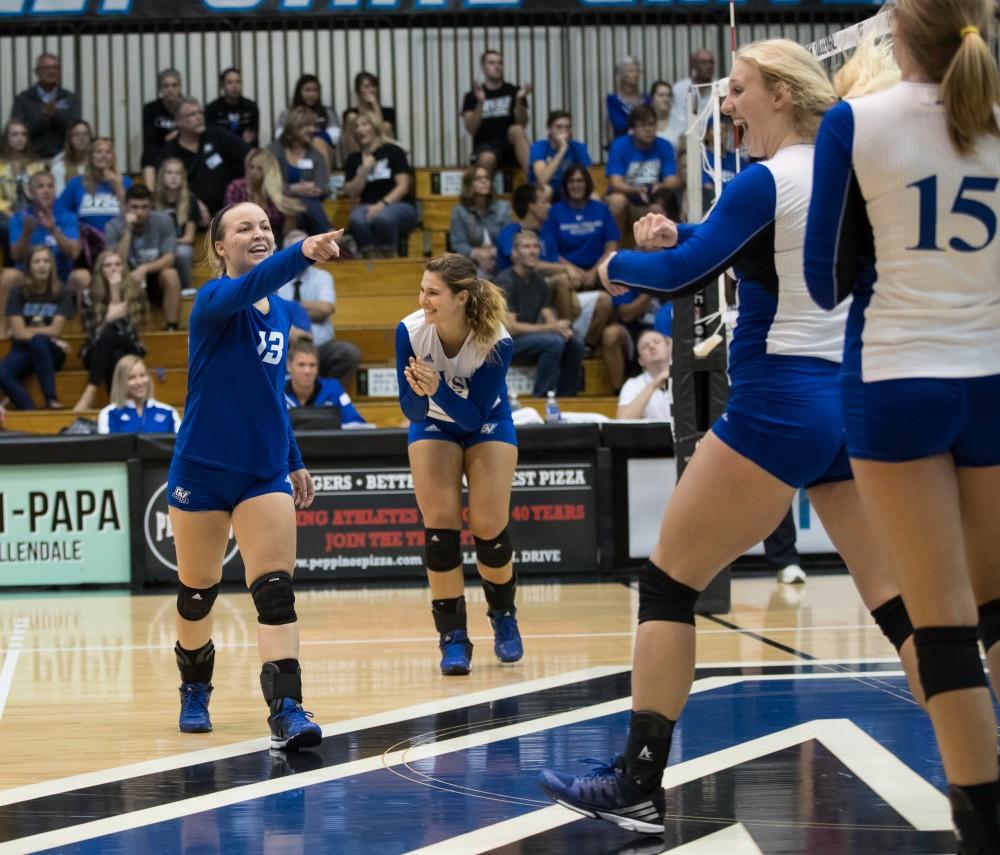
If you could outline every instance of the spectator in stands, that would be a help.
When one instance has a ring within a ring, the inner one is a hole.
[[[582,142],[572,139],[572,115],[564,110],[556,110],[549,113],[547,120],[548,133],[546,138],[535,141],[531,146],[530,155],[531,170],[528,175],[529,182],[548,189],[551,201],[559,201],[562,185],[562,180],[567,169],[574,165],[590,166],[591,160],[586,147]]]
[[[61,195],[65,188],[67,181],[82,174],[86,164],[90,148],[93,142],[93,134],[90,124],[84,120],[77,120],[68,129],[64,149],[51,160],[50,170],[54,179],[56,195]]]
[[[336,156],[337,145],[341,137],[341,129],[337,115],[333,108],[323,105],[320,80],[314,74],[302,74],[296,83],[289,108],[278,117],[275,133],[275,140],[281,137],[290,112],[299,107],[305,107],[313,112],[314,132],[311,144],[322,156],[328,170],[333,168],[337,161]]]
[[[532,92],[532,83],[525,83],[520,88],[515,84],[505,82],[503,76],[503,57],[498,50],[486,50],[481,57],[482,82],[477,82],[464,97],[462,108],[463,119],[466,130],[473,138],[472,162],[486,167],[492,174],[499,168],[513,168],[519,166],[526,175],[530,172],[529,156],[530,145],[526,130],[528,119],[527,97]]]
[[[656,136],[669,142],[670,138],[669,128],[673,102],[673,88],[667,81],[657,80],[651,85],[649,105],[652,109],[656,118]]]
[[[498,276],[496,282],[506,293],[508,304],[507,328],[513,339],[513,363],[535,365],[536,369],[533,396],[543,397],[551,390],[561,396],[576,396],[579,389],[584,346],[573,334],[570,321],[557,318],[552,302],[549,286],[537,270],[541,246],[536,233],[523,229],[514,237],[513,265]]]
[[[73,410],[78,413],[92,408],[94,396],[102,383],[110,392],[115,368],[121,357],[131,353],[143,357],[147,351],[140,341],[139,332],[145,326],[148,316],[148,305],[145,292],[138,281],[128,272],[122,255],[115,248],[101,253],[96,262],[90,287],[80,294],[81,319],[86,337],[80,355],[88,374],[87,383]]]
[[[333,230],[321,202],[329,196],[329,172],[326,157],[315,145],[315,115],[310,108],[296,107],[289,112],[280,136],[269,148],[279,165],[281,178],[288,194],[300,203],[302,210],[298,217],[301,227],[310,234],[318,234]]]
[[[552,223],[561,264],[574,269],[574,280],[580,280],[583,292],[578,294],[580,313],[573,323],[574,334],[591,350],[600,350],[610,384],[615,391],[624,384],[626,360],[629,352],[629,335],[623,327],[613,322],[614,314],[611,296],[600,287],[597,272],[599,264],[618,248],[620,235],[607,205],[591,198],[593,191],[593,181],[588,168],[575,164],[567,170],[563,179],[562,200],[553,205],[548,219]]]
[[[284,285],[277,292],[279,296],[302,305],[308,313],[311,339],[318,353],[319,375],[324,378],[336,378],[346,386],[350,386],[361,360],[361,351],[353,343],[336,339],[332,319],[336,305],[336,295],[333,276],[321,267],[314,265],[307,268],[299,277]],[[284,239],[284,247],[289,247],[306,238],[307,234],[301,231],[292,231]]]
[[[94,140],[82,175],[78,175],[68,181],[65,190],[58,198],[57,207],[76,216],[81,227],[88,227],[99,234],[98,245],[102,241],[107,223],[121,215],[126,191],[132,186],[132,180],[118,171],[114,146],[110,138],[101,137]],[[103,249],[101,244],[97,250]]]
[[[639,336],[637,344],[637,358],[643,373],[626,381],[620,392],[616,416],[619,419],[643,419],[668,422],[672,421],[671,409],[672,399],[669,385],[672,349],[672,340],[654,329],[645,329]]]
[[[501,272],[511,266],[514,238],[523,229],[533,231],[540,242],[540,257],[535,266],[536,271],[546,279],[551,290],[553,305],[559,318],[573,321],[579,316],[581,309],[576,292],[583,283],[571,265],[563,264],[560,260],[553,224],[549,220],[551,206],[544,191],[535,185],[525,184],[515,189],[512,200],[513,211],[519,218],[519,223],[512,223],[502,229],[497,240],[497,267]]]
[[[496,244],[501,230],[511,222],[511,209],[507,202],[496,197],[489,169],[475,164],[464,172],[462,183],[462,191],[458,204],[452,208],[449,236],[450,250],[472,259],[483,277],[492,277],[497,271],[497,255]]]
[[[388,139],[394,139],[397,133],[396,112],[393,107],[381,105],[379,91],[379,80],[375,75],[361,70],[354,79],[355,105],[343,112],[343,135],[341,139],[341,147],[344,159],[360,149],[354,125],[359,113],[366,112],[373,116],[382,126],[384,136]]]
[[[67,283],[73,271],[73,265],[80,254],[81,248],[77,221],[75,216],[56,207],[53,176],[46,172],[38,172],[31,176],[28,188],[28,205],[16,213],[10,222],[11,254],[19,269],[5,269],[0,280],[0,307],[5,306],[8,295],[13,287],[24,284],[26,276],[26,266],[33,246],[48,246],[53,252],[56,264],[56,274],[61,282]],[[4,314],[0,310],[0,338],[7,337],[7,322]]]
[[[174,229],[176,240],[174,254],[174,265],[180,278],[182,291],[192,288],[194,242],[201,215],[195,195],[190,192],[183,164],[177,158],[168,158],[162,162],[158,171],[152,204],[153,210],[170,216]]]
[[[7,299],[6,312],[12,336],[11,350],[0,362],[0,390],[8,396],[15,407],[22,410],[34,409],[34,404],[21,381],[32,372],[36,375],[44,397],[45,409],[63,409],[56,392],[55,374],[65,362],[68,344],[60,338],[66,320],[73,316],[73,302],[69,291],[61,286],[57,274],[54,256],[48,246],[40,245],[32,248],[27,261],[27,275],[24,282],[11,290]]]
[[[615,65],[615,92],[608,94],[606,98],[607,116],[613,140],[627,133],[630,128],[629,119],[634,107],[649,104],[649,98],[641,91],[641,66],[638,60],[631,56],[625,56]]]
[[[348,229],[365,257],[394,257],[399,255],[401,243],[417,224],[417,212],[410,194],[411,180],[410,167],[405,153],[401,147],[384,139],[381,127],[368,114],[359,114],[354,128],[362,150],[350,155],[345,164],[345,177],[344,192],[357,203],[350,213]]]
[[[671,189],[661,188],[652,195],[646,212],[662,214],[675,223],[682,222],[681,197],[678,189]]]
[[[332,407],[339,415],[338,423],[330,427],[354,424],[366,424],[365,420],[355,407],[340,381],[334,378],[319,378],[319,358],[316,346],[306,339],[299,339],[291,350],[288,363],[289,377],[284,389],[286,406],[291,410],[301,407]]]
[[[31,148],[40,158],[49,159],[55,156],[63,146],[67,131],[72,123],[82,117],[78,96],[60,86],[61,71],[60,58],[54,54],[44,53],[38,57],[35,69],[37,85],[18,94],[13,103],[10,119],[19,121],[27,126]]]
[[[206,107],[206,123],[208,127],[214,127],[228,132],[239,138],[248,145],[256,146],[259,136],[259,109],[255,102],[242,96],[242,72],[237,68],[231,67],[224,70],[219,76],[220,96]]]
[[[6,257],[8,253],[8,226],[10,219],[25,200],[25,189],[32,174],[45,170],[45,164],[34,153],[29,142],[27,125],[19,120],[11,120],[4,129],[3,138],[0,142],[0,248]]]
[[[697,96],[699,113],[710,95],[710,86],[715,74],[715,63],[714,56],[709,50],[702,48],[692,52],[689,63],[690,76],[674,83],[673,88],[673,101],[670,124],[667,139],[676,149],[687,128],[689,111],[689,97],[693,88]]]
[[[173,69],[165,69],[159,73],[157,78],[158,98],[143,105],[143,146],[141,161],[144,182],[149,187],[154,186],[156,170],[164,157],[163,150],[167,143],[175,140],[178,134],[177,125],[175,117],[182,98],[182,81],[180,73]]]
[[[286,194],[281,168],[275,155],[269,149],[251,149],[246,158],[246,176],[232,182],[226,190],[225,205],[232,205],[247,201],[255,203],[267,213],[276,242],[295,227],[295,218],[305,211],[305,203]]]
[[[166,144],[162,153],[162,159],[173,157],[179,159],[184,164],[190,187],[212,215],[223,207],[226,189],[232,181],[243,175],[245,158],[250,148],[241,139],[217,128],[206,128],[204,112],[198,99],[182,98],[175,116],[179,136]]]
[[[132,278],[144,288],[154,302],[161,303],[167,331],[179,329],[181,294],[181,279],[173,263],[176,244],[176,230],[172,220],[167,213],[152,210],[152,193],[143,185],[135,184],[126,193],[126,214],[109,222],[106,229],[106,241],[108,249],[115,249],[128,264]]]
[[[615,140],[611,146],[606,167],[609,191],[607,201],[621,233],[625,233],[630,210],[636,215],[645,212],[652,196],[661,188],[673,189],[680,186],[676,173],[674,150],[670,143],[656,136],[656,116],[650,107],[643,105],[635,108],[629,119],[632,132]]]
[[[155,400],[153,382],[141,357],[131,354],[122,357],[115,366],[110,395],[111,403],[101,410],[98,416],[98,434],[131,433],[176,433],[180,425],[180,418],[175,408]]]

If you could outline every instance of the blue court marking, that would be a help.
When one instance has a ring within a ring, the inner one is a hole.
[[[547,765],[566,771],[587,771],[577,760],[586,757],[605,759],[625,744],[629,713],[621,712],[411,763],[412,770],[398,766],[302,788],[86,841],[52,851],[76,853],[111,853],[274,852],[401,853],[527,813],[548,804],[534,782],[539,769]],[[669,762],[688,760],[815,719],[849,718],[931,784],[943,790],[945,781],[929,719],[909,697],[903,677],[748,680],[692,696],[676,732]],[[517,697],[497,702],[497,718],[517,717]],[[422,774],[440,781],[431,787],[419,779]]]

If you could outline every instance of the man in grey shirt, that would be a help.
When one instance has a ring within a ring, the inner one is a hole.
[[[131,271],[131,277],[145,286],[151,300],[162,304],[167,330],[177,330],[179,326],[181,291],[181,279],[173,264],[176,244],[176,229],[169,214],[152,210],[151,192],[143,184],[133,184],[126,193],[125,216],[110,220],[105,229],[106,249],[117,251]]]
[[[61,68],[59,56],[45,52],[37,58],[35,70],[37,80],[35,86],[18,94],[12,106],[10,118],[24,123],[28,129],[30,145],[37,156],[44,159],[50,159],[63,149],[67,132],[72,123],[82,118],[79,98],[73,93],[60,86]]]
[[[361,360],[361,350],[351,342],[336,340],[331,318],[335,310],[336,298],[333,278],[330,273],[316,266],[310,266],[296,279],[283,285],[276,293],[283,298],[300,303],[307,310],[311,324],[311,336],[318,353],[320,378],[335,378],[346,388],[352,382]],[[285,237],[283,246],[288,247],[309,236],[303,231],[294,230]]]

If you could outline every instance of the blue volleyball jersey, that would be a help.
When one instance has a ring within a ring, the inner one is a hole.
[[[847,306],[826,315],[811,301],[804,279],[802,254],[812,177],[813,146],[798,145],[783,148],[770,160],[751,165],[732,180],[702,224],[678,226],[678,246],[657,252],[620,251],[609,264],[609,278],[614,282],[673,297],[690,294],[715,281],[731,265],[739,282],[739,313],[730,353],[730,371],[735,386],[741,365],[769,355],[811,357],[837,363],[841,360]]]
[[[292,280],[312,263],[303,255],[300,243],[272,255],[239,279],[220,278],[206,283],[198,292],[190,319],[188,393],[174,456],[184,462],[250,474],[265,479],[285,470],[292,472],[304,466],[289,422],[283,393],[290,319],[288,303],[274,294],[284,283]],[[266,297],[270,304],[266,315],[252,305]]]
[[[506,374],[511,362],[513,350],[512,339],[505,328],[501,328],[498,339],[491,350],[484,354],[474,344],[470,333],[459,352],[453,357],[446,356],[435,327],[424,321],[423,311],[419,309],[400,321],[396,334],[397,375],[401,409],[411,422],[421,422],[429,418],[454,423],[465,432],[479,431],[485,423],[510,419]],[[437,390],[431,399],[414,394],[402,371],[414,356],[437,369],[440,380]]]
[[[103,408],[98,415],[98,434],[133,433],[177,433],[181,421],[175,408],[150,398],[145,403],[143,411],[140,416],[134,401],[128,400],[124,406],[120,407],[110,404]]]

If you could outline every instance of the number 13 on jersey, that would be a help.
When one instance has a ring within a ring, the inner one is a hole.
[[[273,331],[269,332],[258,330],[259,340],[257,347],[257,352],[265,363],[276,365],[280,364],[283,356],[284,346],[284,335],[280,332]]]

